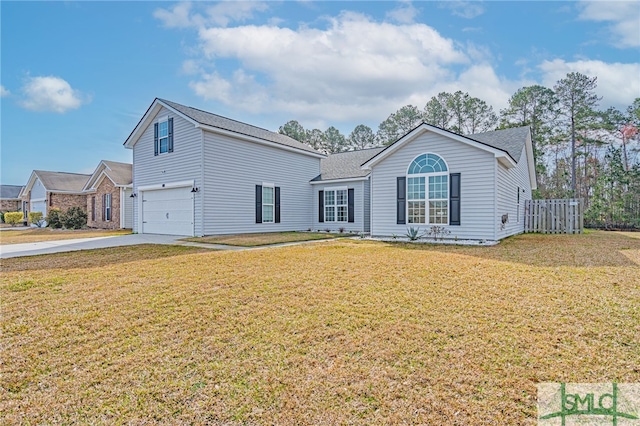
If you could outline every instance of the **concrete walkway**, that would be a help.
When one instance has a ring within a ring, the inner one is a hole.
[[[0,258],[7,258],[45,254],[104,248],[143,244],[181,244],[178,240],[185,237],[166,235],[136,234],[130,234],[131,235],[114,236],[48,241],[20,244],[0,245]]]

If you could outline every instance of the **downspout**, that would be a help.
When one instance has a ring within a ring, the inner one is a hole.
[[[493,227],[493,232],[494,236],[493,240],[496,241],[498,240],[497,233],[497,227],[498,229],[497,221],[497,209],[498,199],[497,195],[498,189],[498,161],[494,157],[494,188],[493,192],[494,204],[494,212],[492,221]]]
[[[201,178],[200,176],[201,181],[199,195],[200,193],[201,218],[200,224],[201,232],[200,231],[201,236],[205,236],[205,209],[204,205],[205,195],[205,185],[204,181],[205,177],[205,152],[204,145],[205,141],[204,134],[204,130],[200,128],[201,134]]]

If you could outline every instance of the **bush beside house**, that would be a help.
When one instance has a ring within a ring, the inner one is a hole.
[[[13,225],[15,225],[19,224],[23,222],[23,213],[21,212],[8,212],[4,213],[4,219],[5,223]]]

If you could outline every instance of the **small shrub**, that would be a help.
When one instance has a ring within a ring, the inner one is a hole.
[[[29,222],[34,223],[32,224],[38,225],[42,219],[42,212],[29,212],[28,217],[29,215]]]
[[[63,215],[59,209],[55,208],[54,208],[49,211],[49,215],[47,217],[48,226],[55,229],[59,229],[63,227],[62,218]]]
[[[87,225],[87,214],[81,208],[77,207],[73,207],[68,210],[64,214],[61,219],[64,227],[68,229],[81,229]]]
[[[410,227],[409,229],[408,227],[406,234],[405,234],[409,239],[411,241],[415,241],[421,238],[424,234],[425,233],[421,233],[420,228],[418,228]]]
[[[448,235],[452,232],[443,226],[433,225],[428,232],[429,235],[433,235],[435,241],[436,240],[437,241],[439,235],[444,240],[444,236]]]
[[[339,229],[339,233],[343,233],[345,232],[345,228],[344,227],[340,227]]]
[[[4,212],[0,212],[0,223],[4,223]]]
[[[4,215],[4,220],[7,224],[16,225],[23,222],[23,217],[24,217],[22,212],[6,212]]]
[[[324,232],[329,233],[332,231],[328,228],[326,228],[325,227]]]

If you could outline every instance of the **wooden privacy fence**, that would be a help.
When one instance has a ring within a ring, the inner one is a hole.
[[[544,200],[527,200],[525,204],[525,210],[524,214],[525,222],[525,232],[550,233],[564,233],[575,234],[583,232],[584,224],[584,203],[582,199],[548,199]]]

